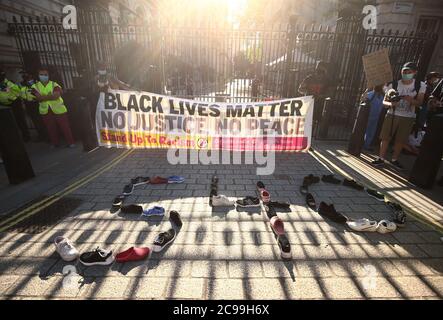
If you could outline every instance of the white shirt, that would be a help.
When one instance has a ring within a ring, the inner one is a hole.
[[[414,118],[416,117],[415,108],[406,101],[402,99],[399,104],[395,110],[395,116],[399,116],[403,117]],[[412,83],[408,85],[403,84],[402,80],[398,80],[398,85],[397,90],[400,96],[409,96],[415,98],[417,94],[415,88],[415,84],[416,78]],[[427,85],[423,82],[421,82],[419,92],[425,94]],[[385,92],[390,89],[392,89],[392,83],[387,86],[383,87]],[[388,114],[392,114],[394,113],[392,108],[388,109]]]
[[[419,131],[416,139],[415,134],[410,134],[409,137],[409,145],[413,146],[414,147],[418,147],[420,146],[425,135],[425,131]]]

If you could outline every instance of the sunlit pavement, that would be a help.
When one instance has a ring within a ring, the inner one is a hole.
[[[406,226],[391,234],[365,233],[352,232],[341,225],[327,221],[306,207],[297,187],[306,174],[322,175],[329,172],[326,167],[309,154],[278,154],[275,175],[256,177],[254,165],[168,165],[164,151],[135,151],[117,165],[71,195],[83,199],[82,205],[48,231],[36,235],[5,233],[0,234],[0,294],[3,299],[17,298],[56,299],[153,299],[183,298],[190,299],[299,299],[436,298],[441,299],[443,295],[443,251],[439,233],[409,217]],[[156,205],[180,212],[184,224],[174,243],[160,254],[154,252],[147,261],[121,264],[115,263],[108,267],[83,267],[78,264],[73,269],[55,253],[52,241],[58,235],[69,237],[81,252],[92,250],[98,246],[111,249],[116,253],[132,246],[149,246],[160,231],[166,230],[171,226],[167,218],[146,220],[135,216],[113,214],[108,211],[113,198],[131,178],[139,175],[148,176],[184,175],[186,183],[178,185],[149,185],[138,188],[125,203],[140,203],[146,208]],[[292,246],[292,260],[286,263],[280,258],[279,249],[265,216],[259,209],[246,211],[226,210],[212,211],[208,204],[209,185],[213,173],[219,176],[219,192],[231,197],[241,197],[255,194],[255,183],[259,180],[264,182],[274,200],[291,202],[291,213],[277,213],[285,222],[285,228]],[[344,187],[320,183],[310,188],[316,200],[334,203],[337,210],[354,218],[368,217],[377,220],[391,217],[388,208],[362,192]],[[63,271],[75,270],[77,273],[64,278]]]

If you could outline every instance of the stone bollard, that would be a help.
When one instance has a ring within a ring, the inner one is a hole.
[[[31,164],[20,132],[15,120],[14,116],[10,107],[0,106],[0,146],[1,154],[10,184],[18,184],[34,177],[36,177]]]

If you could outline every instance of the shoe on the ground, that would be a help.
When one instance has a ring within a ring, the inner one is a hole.
[[[306,185],[302,185],[299,190],[302,195],[307,195],[309,192],[308,186]]]
[[[286,235],[284,234],[277,237],[278,244],[280,248],[281,253],[281,257],[284,259],[291,259],[292,255],[291,254],[291,247],[288,239]]]
[[[161,177],[157,176],[153,177],[150,181],[150,184],[166,184],[168,183],[168,179],[166,178]]]
[[[237,206],[242,207],[256,207],[260,206],[260,202],[259,198],[249,196],[242,199],[236,201]]]
[[[161,233],[155,238],[153,248],[152,248],[154,252],[159,252],[163,250],[167,245],[173,242],[176,236],[176,232],[175,230],[171,228],[166,232]]]
[[[393,222],[387,220],[383,220],[379,222],[377,228],[377,232],[384,234],[393,232],[397,229],[397,225]]]
[[[341,183],[341,180],[338,179],[334,177],[334,175],[330,174],[332,175],[323,175],[321,180],[326,183],[336,184],[337,185]]]
[[[133,261],[138,261],[143,260],[147,257],[149,256],[150,250],[148,247],[142,247],[140,248],[136,247],[132,247],[120,253],[118,253],[115,257],[115,261],[121,263]]]
[[[134,189],[134,185],[133,184],[129,184],[125,186],[123,190],[122,194],[126,196],[132,194]]]
[[[219,180],[217,176],[215,175],[214,175],[211,180],[212,185],[213,184],[217,184]]]
[[[170,211],[169,216],[169,218],[174,225],[180,228],[183,224],[179,214],[177,211]]]
[[[235,201],[231,200],[227,197],[224,195],[213,195],[212,198],[212,206],[215,207],[222,207],[233,206],[235,203]]]
[[[278,236],[285,234],[284,225],[283,221],[279,218],[279,217],[275,216],[270,219],[270,224],[272,229],[274,233]]]
[[[406,222],[406,215],[402,207],[398,204],[389,201],[385,204],[391,209],[393,217],[393,222],[399,227],[401,227],[405,226]]]
[[[316,202],[315,199],[311,193],[308,193],[306,196],[306,203],[308,206],[310,208],[315,211],[317,210]]]
[[[128,214],[142,214],[143,212],[143,207],[139,205],[130,204],[132,205],[123,206],[122,205],[120,209],[121,213]]]
[[[329,219],[334,222],[341,223],[346,223],[348,220],[345,216],[335,210],[335,208],[333,204],[329,205],[324,202],[321,202],[319,207],[318,209],[318,213],[322,216]]]
[[[284,209],[289,210],[290,208],[290,204],[286,202],[281,202],[271,201],[270,203],[269,201],[269,205],[275,208],[280,209]]]
[[[113,263],[114,261],[114,257],[111,251],[104,250],[97,247],[94,251],[88,252],[81,254],[79,260],[82,264],[86,266],[103,265],[109,265]]]
[[[273,217],[275,217],[277,216],[277,214],[273,205],[269,204],[268,204],[264,205],[264,206],[266,214],[270,221]]]
[[[384,195],[377,191],[372,189],[366,189],[366,193],[373,198],[379,201],[384,202],[385,198]]]
[[[125,198],[125,196],[121,195],[116,197],[115,197],[113,201],[113,206],[116,207],[120,207],[122,205]]]
[[[150,178],[148,177],[137,177],[132,179],[131,180],[131,184],[135,187],[140,185],[149,184],[150,180]]]
[[[169,177],[168,178],[168,183],[171,184],[179,184],[184,182],[185,180],[185,178],[181,176],[171,176]]]
[[[73,245],[69,239],[61,236],[59,236],[54,239],[54,244],[56,248],[57,253],[59,254],[64,261],[68,261],[69,262],[74,260],[78,258],[79,254],[77,250]]]
[[[267,190],[263,189],[262,188],[259,192],[261,200],[264,202],[262,203],[269,203],[270,201],[270,194]]]
[[[355,231],[368,232],[373,232],[377,231],[378,224],[376,221],[372,221],[368,219],[364,218],[362,219],[351,221],[347,221],[347,224],[351,229]]]
[[[311,174],[305,177],[304,177],[302,186],[308,186],[319,182],[320,180],[320,178]]]
[[[372,165],[377,166],[381,166],[385,164],[385,161],[380,158],[378,158],[371,162]]]
[[[218,186],[216,185],[211,185],[211,194],[214,195],[218,195]]]
[[[395,168],[400,169],[404,169],[403,164],[402,166],[398,160],[394,160],[396,161],[391,161],[391,163]]]
[[[165,209],[162,207],[158,206],[154,206],[153,208],[146,210],[145,209],[142,213],[142,216],[146,217],[155,216],[164,216],[165,212]]]
[[[265,189],[265,186],[263,182],[262,181],[258,181],[257,184],[257,188],[258,190],[263,189]]]
[[[354,180],[344,179],[343,181],[343,185],[346,186],[350,187],[356,190],[358,190],[360,191],[364,189],[364,187],[360,185],[356,182]]]

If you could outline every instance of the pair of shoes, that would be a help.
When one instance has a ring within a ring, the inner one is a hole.
[[[360,191],[364,189],[364,187],[360,185],[356,182],[353,180],[348,179],[344,179],[343,184],[345,186],[347,186]]]
[[[257,184],[257,191],[259,195],[259,196],[263,203],[269,203],[270,201],[270,194],[266,189],[264,183],[260,181],[258,181]]]
[[[323,175],[321,180],[326,183],[336,184],[337,185],[341,183],[341,180],[340,180],[336,178],[335,178],[333,174],[329,175]]]
[[[333,204],[329,205],[324,202],[321,202],[319,207],[318,209],[318,213],[322,216],[329,219],[334,222],[340,223],[344,223],[348,221],[348,218],[343,215],[342,214],[337,212]]]
[[[152,248],[153,252],[158,252],[162,251],[165,247],[172,243],[175,239],[177,234],[177,232],[174,228],[170,228],[168,231],[160,233],[156,238],[155,237],[154,243]],[[170,217],[169,217],[172,223],[179,228],[182,226],[182,222],[179,213],[176,211],[171,211],[170,213]]]
[[[406,222],[406,215],[401,206],[395,203],[388,201],[387,200],[386,205],[391,209],[393,216],[393,220],[395,224],[399,227],[401,227],[405,226]]]
[[[310,208],[315,211],[317,210],[316,202],[315,199],[311,193],[308,193],[306,196],[306,203],[308,206]]]
[[[260,205],[260,199],[256,197],[248,196],[243,199],[240,199],[236,201],[236,205],[239,207],[259,207]]]
[[[368,189],[367,187],[366,192],[367,194],[373,198],[381,202],[384,202],[385,200],[385,199],[384,195],[377,191],[372,189]]]
[[[379,222],[374,221],[364,218],[365,219],[361,219],[353,221],[348,221],[347,224],[352,230],[356,231],[369,232],[373,232],[377,231],[379,233],[384,234],[388,233],[393,232],[397,229],[397,225],[393,222],[386,220],[382,220]]]
[[[226,207],[233,206],[235,205],[235,201],[229,199],[227,196],[223,195],[213,195],[211,198],[213,207]]]

